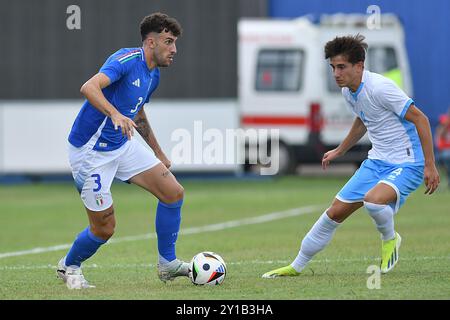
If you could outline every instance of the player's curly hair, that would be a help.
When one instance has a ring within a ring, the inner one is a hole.
[[[341,55],[345,56],[350,63],[354,64],[361,61],[364,62],[365,60],[365,54],[368,47],[367,43],[364,42],[365,37],[359,33],[354,36],[348,35],[350,36],[337,37],[330,41],[326,43],[324,50],[325,54],[325,59],[332,58],[336,56]]]
[[[161,13],[157,12],[144,17],[140,24],[140,29],[142,40],[143,42],[149,33],[153,32],[160,33],[164,31],[167,32],[171,32],[174,36],[179,37],[182,33],[182,29],[178,21],[174,18],[170,17],[166,14]]]

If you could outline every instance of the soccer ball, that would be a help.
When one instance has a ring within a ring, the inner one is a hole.
[[[194,285],[220,285],[224,281],[226,274],[227,270],[226,265],[222,257],[216,253],[212,252],[201,252],[194,256],[190,262],[189,271],[189,277]]]

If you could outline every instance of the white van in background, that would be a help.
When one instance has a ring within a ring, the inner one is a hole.
[[[367,16],[355,14],[336,14],[322,16],[319,24],[314,24],[306,16],[291,20],[276,20],[244,19],[238,22],[238,75],[239,79],[238,100],[241,128],[246,129],[279,129],[280,158],[279,163],[281,173],[292,173],[298,164],[320,162],[324,152],[337,146],[348,133],[354,118],[334,80],[329,63],[324,57],[324,45],[337,36],[363,34],[369,46],[365,66],[370,71],[386,75],[395,81],[408,95],[412,96],[412,85],[402,26],[396,16],[388,14],[381,15],[379,29],[369,30],[366,25]],[[339,161],[359,164],[366,156],[371,146],[367,135]],[[246,143],[247,153],[259,146]]]

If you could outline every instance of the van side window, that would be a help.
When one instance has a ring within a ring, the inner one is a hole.
[[[256,73],[255,87],[257,91],[297,91],[302,87],[303,69],[304,51],[299,49],[264,49],[259,52]]]

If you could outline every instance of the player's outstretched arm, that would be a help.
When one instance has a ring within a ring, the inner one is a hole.
[[[424,113],[413,104],[411,105],[406,113],[404,118],[408,121],[413,123],[416,127],[422,146],[423,153],[425,158],[424,179],[425,184],[427,189],[426,188],[425,194],[432,194],[437,188],[439,184],[440,180],[439,174],[437,169],[435,165],[435,160],[433,148],[433,143],[430,125],[428,119]]]
[[[331,161],[343,155],[352,147],[363,137],[367,130],[364,124],[360,118],[356,117],[350,130],[345,139],[341,143],[338,147],[325,153],[322,160],[322,168],[325,170]]]
[[[80,91],[93,106],[101,112],[107,116],[111,118],[116,130],[120,127],[123,135],[125,135],[130,139],[134,132],[133,128],[137,125],[130,119],[122,115],[106,98],[103,94],[102,89],[106,87],[110,84],[110,79],[105,74],[101,73],[97,73],[85,83],[83,85],[80,90]]]
[[[144,140],[152,149],[155,153],[156,157],[168,168],[170,168],[171,164],[170,160],[166,156],[162,150],[152,130],[144,110],[144,108],[141,108],[136,115],[134,119],[136,124],[136,129],[141,136]]]

